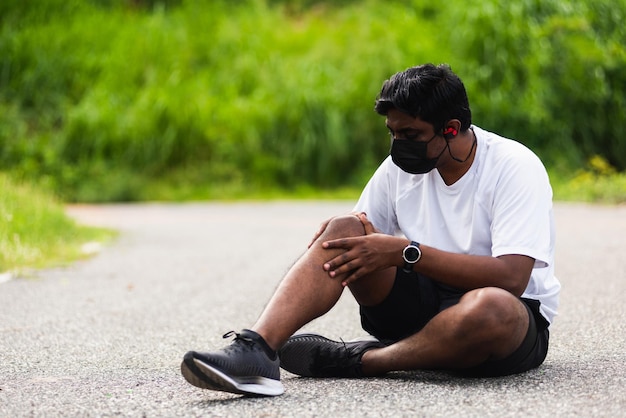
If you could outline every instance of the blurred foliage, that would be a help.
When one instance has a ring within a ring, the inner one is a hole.
[[[103,243],[109,241],[115,236],[114,232],[105,229],[81,226],[67,217],[61,203],[48,194],[30,186],[13,181],[5,175],[0,174],[0,239],[0,273],[10,272],[23,274],[25,268],[47,267],[86,257],[85,244]]]
[[[383,81],[395,72],[423,62],[448,62],[466,83],[476,124],[526,143],[557,171],[575,173],[595,154],[619,171],[626,169],[626,141],[620,133],[626,121],[626,0],[561,1],[537,0],[462,2],[455,0],[442,9],[424,0],[344,0],[335,2],[307,0],[90,0],[42,0],[35,2],[4,0],[0,5],[0,165],[18,178],[34,179],[70,201],[152,200],[157,183],[180,189],[193,185],[195,196],[217,197],[225,189],[253,192],[268,189],[299,190],[311,187],[329,189],[361,185],[387,153],[389,145],[382,119],[373,112],[373,103]]]
[[[611,204],[622,204],[626,203],[626,172],[619,172],[613,167],[603,158],[597,155],[593,155],[588,161],[585,166],[577,170],[573,177],[566,179],[560,178],[559,175],[552,176],[552,182],[555,193],[555,197],[559,200],[593,202]]]

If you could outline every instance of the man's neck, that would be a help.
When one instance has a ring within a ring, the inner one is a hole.
[[[449,162],[444,166],[438,169],[439,173],[444,181],[446,185],[450,186],[458,181],[469,169],[471,167],[474,160],[478,144],[476,136],[472,128],[470,127],[462,137],[455,138],[465,146],[458,147],[454,152],[456,155],[456,151],[465,157],[462,159],[452,157],[453,153],[450,147],[448,147],[449,157]]]

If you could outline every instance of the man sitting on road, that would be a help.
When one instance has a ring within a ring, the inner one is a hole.
[[[472,125],[469,103],[463,84],[448,66],[426,64],[397,73],[383,84],[374,109],[385,117],[392,141],[390,156],[383,161],[366,186],[352,214],[332,218],[323,224],[307,251],[288,272],[256,323],[249,329],[224,335],[236,337],[228,347],[212,352],[187,352],[181,365],[183,377],[196,387],[249,395],[282,395],[279,367],[305,377],[346,377],[379,376],[392,371],[426,369],[451,370],[466,376],[500,376],[524,372],[542,364],[548,351],[549,326],[557,310],[560,285],[554,274],[554,226],[552,212],[552,193],[546,170],[536,155],[523,145]],[[295,334],[301,327],[332,309],[347,286],[360,306],[361,324],[371,337],[355,342],[337,342],[316,334]]]

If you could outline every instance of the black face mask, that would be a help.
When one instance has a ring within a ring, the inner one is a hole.
[[[429,172],[435,168],[438,161],[448,145],[442,149],[441,153],[436,158],[427,158],[427,146],[437,135],[436,133],[432,138],[424,142],[419,142],[407,139],[394,139],[391,148],[390,154],[394,163],[404,171],[413,174],[423,174]]]

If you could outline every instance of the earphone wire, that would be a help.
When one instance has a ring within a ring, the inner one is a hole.
[[[450,155],[452,159],[460,163],[464,163],[465,162],[469,159],[472,154],[473,151],[477,144],[477,139],[475,133],[471,127],[470,129],[474,138],[472,145],[468,154],[465,159],[462,160],[456,157],[452,154],[451,149],[449,145],[449,140],[446,139],[447,144],[449,152]]]

